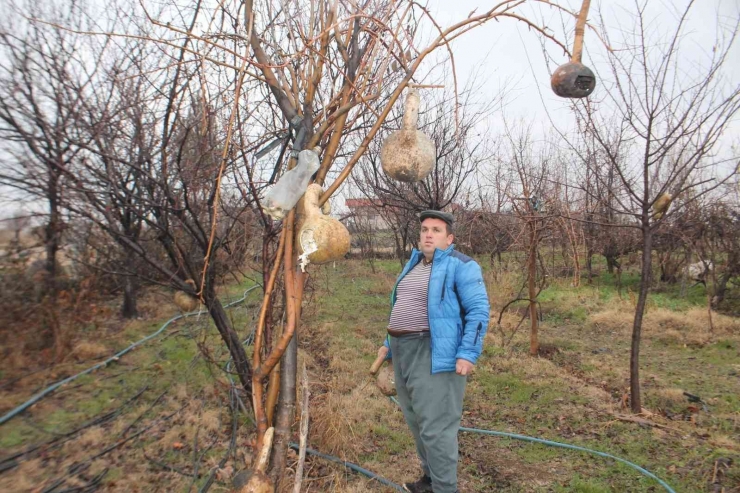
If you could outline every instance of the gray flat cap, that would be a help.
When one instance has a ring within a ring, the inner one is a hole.
[[[454,218],[452,214],[446,212],[434,210],[426,210],[421,212],[419,218],[420,222],[422,222],[428,218],[434,218],[442,220],[448,224],[448,225],[452,226],[454,222]]]

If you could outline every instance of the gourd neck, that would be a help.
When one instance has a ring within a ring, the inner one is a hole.
[[[403,117],[402,128],[405,130],[415,130],[417,129],[420,100],[419,94],[416,89],[409,89],[406,99]]]

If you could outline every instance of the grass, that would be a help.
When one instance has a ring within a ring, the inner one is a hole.
[[[209,349],[209,355],[218,361],[228,356],[208,315],[177,321],[157,338],[149,341],[105,368],[78,378],[44,399],[5,426],[0,434],[0,447],[5,455],[69,432],[97,417],[118,409],[121,414],[104,425],[89,428],[60,447],[51,449],[45,456],[46,466],[30,470],[21,466],[0,476],[0,491],[30,491],[58,476],[75,461],[81,461],[120,439],[128,425],[134,425],[129,435],[144,427],[153,426],[147,433],[106,455],[105,489],[109,491],[132,491],[132,483],[141,491],[157,490],[163,471],[144,458],[144,453],[185,469],[192,467],[193,443],[198,443],[206,471],[220,460],[228,447],[230,436],[230,418],[223,408],[229,396],[221,390],[226,384],[225,376],[201,355],[195,341]],[[35,381],[6,393],[4,402],[20,403],[28,397],[30,385],[45,385],[87,367],[155,331],[173,315],[173,308],[162,304],[158,295],[142,305],[156,320],[133,320],[111,336],[91,340],[106,349],[96,360],[79,362],[71,360],[62,366],[26,379]],[[240,333],[249,330],[255,301],[250,301],[248,310],[245,306],[235,307],[228,312]],[[190,479],[175,474],[167,480],[169,492],[187,488]],[[225,299],[237,299],[248,285],[229,287]],[[177,439],[188,444],[181,452],[171,448]],[[142,391],[141,397],[128,406],[120,407],[132,396]],[[178,409],[182,409],[170,421],[157,421]],[[99,347],[85,346],[87,353],[99,351]],[[226,487],[217,485],[210,491],[227,491]],[[247,417],[241,416],[239,422],[248,423]],[[94,461],[92,471],[100,461]],[[240,460],[244,464],[243,451]]]
[[[712,491],[706,479],[717,459],[728,455],[738,462],[740,430],[738,426],[740,385],[731,372],[740,362],[737,320],[715,314],[715,334],[708,333],[704,294],[680,296],[680,287],[651,295],[645,325],[642,358],[643,392],[646,408],[654,413],[650,418],[660,425],[675,428],[677,432],[617,420],[615,416],[629,413],[620,406],[628,387],[629,343],[634,302],[631,295],[637,277],[623,276],[622,297],[604,273],[591,284],[572,289],[566,280],[553,280],[540,296],[544,314],[540,341],[558,348],[548,359],[529,358],[526,322],[507,347],[501,347],[493,329],[475,375],[468,384],[463,425],[519,433],[596,449],[630,460],[662,476],[678,491]],[[379,434],[367,429],[364,424],[379,419],[373,401],[379,398],[375,389],[366,389],[358,404],[357,390],[368,384],[364,372],[383,336],[388,309],[388,295],[398,269],[398,263],[375,261],[376,275],[369,274],[365,265],[346,263],[331,272],[323,271],[313,274],[323,292],[316,311],[306,322],[312,338],[322,339],[329,360],[327,369],[319,372],[331,391],[349,397],[339,405],[325,406],[317,402],[322,419],[343,419],[352,423],[344,432],[358,440],[322,436],[321,429],[313,436],[316,448],[331,449],[340,456],[366,459],[365,467],[376,466],[397,482],[417,474],[412,443],[407,442],[405,452],[397,445],[406,431],[396,412],[387,409]],[[656,484],[634,470],[617,462],[581,453],[489,437],[462,436],[461,486],[468,491],[520,491],[655,491]],[[505,271],[491,281],[492,270],[486,269],[494,308],[502,306],[520,287],[522,280]],[[682,392],[696,393],[711,402],[707,411],[692,406]],[[724,471],[722,485],[736,485],[740,476],[738,466]],[[393,462],[382,462],[386,451],[394,452]],[[372,441],[358,438],[372,435]],[[361,316],[355,307],[362,306]]]
[[[650,295],[641,348],[642,394],[650,427],[619,419],[628,413],[621,403],[628,390],[629,345],[637,277],[625,271],[621,296],[606,272],[574,289],[568,279],[552,279],[540,295],[543,317],[539,341],[552,349],[546,357],[530,358],[527,320],[515,331],[525,304],[512,305],[497,328],[498,311],[522,286],[521,272],[494,268],[482,261],[494,311],[483,354],[468,384],[462,426],[523,434],[604,451],[642,465],[665,480],[678,492],[713,491],[712,476],[726,493],[737,491],[740,480],[740,331],[738,320],[714,314],[714,331],[709,330],[702,286],[681,295],[679,286],[663,286]],[[84,377],[39,403],[0,432],[0,449],[10,452],[54,437],[115,408],[143,388],[145,392],[116,419],[79,436],[45,456],[43,465],[36,459],[0,476],[1,491],[30,491],[63,473],[65,468],[114,442],[128,426],[142,416],[134,430],[149,425],[152,429],[93,464],[91,472],[110,467],[105,479],[106,491],[131,491],[132,484],[142,491],[186,491],[192,479],[149,463],[145,455],[186,472],[192,471],[194,452],[203,453],[201,470],[208,471],[218,463],[228,447],[230,428],[224,375],[211,361],[223,363],[228,356],[207,315],[177,322],[162,335],[99,372]],[[312,394],[310,446],[354,462],[397,483],[419,474],[413,441],[397,406],[381,395],[367,371],[384,336],[391,290],[400,267],[398,261],[374,261],[375,272],[361,260],[311,267],[299,340],[299,360],[308,366]],[[660,492],[657,484],[618,462],[587,454],[502,438],[464,433],[460,437],[460,488],[467,492]],[[156,330],[171,315],[157,297],[149,303],[147,319],[132,322],[103,337],[105,323],[85,328],[94,343],[103,345],[109,354]],[[390,492],[335,465],[310,458],[307,465],[309,491]],[[230,476],[250,463],[249,442],[253,428],[247,416],[239,414],[238,456],[231,458],[211,491],[227,491]],[[249,305],[228,310],[234,326],[244,338],[255,323],[257,295]],[[28,379],[37,387],[80,370],[94,362],[79,362]],[[2,397],[15,404],[30,396],[31,384]],[[247,286],[234,284],[223,293],[227,299],[238,297]],[[683,392],[701,397],[702,403],[689,402]],[[93,356],[101,348],[89,345],[83,352]],[[156,421],[179,410],[168,422]],[[209,351],[202,357],[198,343]]]

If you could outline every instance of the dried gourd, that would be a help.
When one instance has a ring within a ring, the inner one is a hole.
[[[382,368],[379,372],[377,376],[376,382],[378,387],[383,394],[387,396],[395,396],[397,393],[395,385],[395,377],[394,370],[392,364],[388,364]]]
[[[654,202],[653,207],[654,213],[653,218],[658,219],[662,218],[667,211],[673,199],[672,195],[668,193],[664,193]]]
[[[422,132],[417,129],[420,100],[418,90],[412,89],[408,92],[405,105],[402,128],[388,136],[381,148],[380,157],[382,167],[385,173],[396,180],[404,182],[417,182],[426,178],[433,168],[436,162],[436,151],[434,142]]]
[[[346,227],[339,221],[323,213],[318,204],[323,191],[317,183],[308,186],[303,198],[299,203],[296,212],[296,249],[299,255],[301,269],[305,271],[305,267],[309,262],[319,264],[341,259],[350,250],[350,235]]]
[[[584,32],[585,25],[590,3],[590,0],[583,0],[581,9],[576,26],[573,53],[571,61],[557,68],[553,73],[551,77],[551,88],[556,95],[566,98],[582,98],[591,94],[595,88],[596,82],[596,77],[590,69],[581,63]]]
[[[174,296],[174,301],[177,307],[183,312],[190,312],[195,311],[198,307],[200,303],[199,299],[195,296],[189,293],[181,291],[177,291]],[[195,282],[191,279],[189,279],[184,282],[193,288],[195,291]]]

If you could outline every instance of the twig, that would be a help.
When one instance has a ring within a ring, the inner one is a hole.
[[[645,425],[676,432],[683,433],[682,430],[664,425],[645,419],[634,416],[620,415],[615,415],[616,419],[621,421],[630,422],[642,425]]]
[[[308,432],[309,418],[309,396],[310,396],[306,366],[304,361],[302,373],[302,395],[303,399],[301,413],[299,451],[298,463],[296,469],[293,493],[300,493],[306,454],[306,449]]]
[[[150,457],[144,452],[144,458],[155,465],[159,467],[168,471],[177,473],[183,476],[194,478],[201,478],[197,473],[193,474],[194,473],[188,473],[180,469],[165,463],[159,461]]]
[[[133,426],[135,426],[143,417],[145,415],[154,407],[155,407],[162,397],[166,394],[168,390],[165,390],[153,401],[151,405],[123,430],[119,436],[124,438],[125,436]]]

